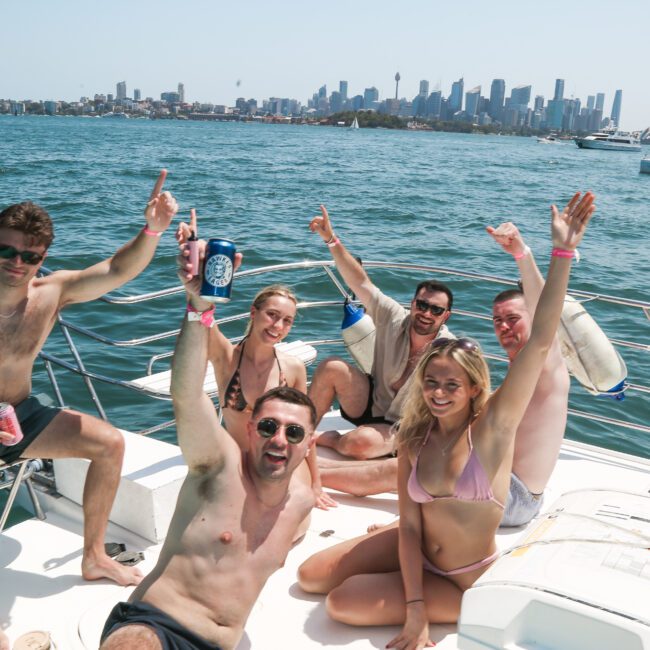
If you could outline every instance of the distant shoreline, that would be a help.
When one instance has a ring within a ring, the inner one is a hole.
[[[226,114],[203,114],[152,116],[133,116],[129,114],[127,118],[116,118],[105,114],[89,115],[70,115],[60,114],[52,115],[33,113],[14,115],[7,113],[0,113],[0,117],[19,118],[61,118],[104,119],[108,122],[114,121],[123,122],[127,120],[146,121],[211,122],[234,122],[250,124],[281,124],[299,126],[321,126],[343,129],[350,128],[352,120],[339,120],[337,114],[320,119],[294,118],[279,116],[270,116],[251,118]],[[456,133],[462,134],[530,137],[547,135],[550,131],[526,128],[510,129],[492,126],[482,126],[459,122],[430,121],[413,118],[409,119],[375,113],[380,118],[369,123],[359,118],[359,129],[414,131]],[[568,142],[581,133],[566,133]]]

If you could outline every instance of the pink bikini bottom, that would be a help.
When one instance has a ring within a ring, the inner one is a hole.
[[[461,574],[480,568],[489,564],[496,560],[500,553],[497,549],[495,553],[479,561],[469,565],[448,571],[444,571],[435,567],[423,554],[423,568],[428,571],[437,575],[446,576]]]

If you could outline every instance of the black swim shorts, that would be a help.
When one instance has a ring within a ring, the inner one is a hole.
[[[11,446],[0,445],[0,459],[8,464],[20,458],[25,449],[35,440],[60,411],[60,408],[54,406],[51,398],[44,394],[30,395],[29,397],[14,406],[23,434],[23,438],[18,444]]]
[[[353,424],[357,427],[367,424],[393,424],[380,416],[373,416],[372,412],[373,402],[374,382],[371,375],[366,375],[369,385],[368,400],[364,412],[359,416],[353,417],[346,413],[340,405],[340,412],[342,417]]]
[[[113,608],[104,626],[101,637],[102,643],[109,635],[122,627],[132,624],[145,625],[155,632],[164,650],[221,650],[220,647],[207,641],[180,624],[166,613],[147,603],[141,601],[137,601],[132,603],[120,602]]]

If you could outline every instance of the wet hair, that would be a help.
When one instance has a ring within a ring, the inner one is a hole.
[[[275,284],[262,288],[256,295],[252,302],[252,306],[259,310],[268,299],[274,296],[280,296],[288,298],[297,305],[297,297],[290,287],[282,284]],[[253,323],[249,320],[245,333],[245,336],[249,334]]]
[[[41,207],[29,201],[11,205],[4,209],[0,214],[0,228],[12,229],[23,233],[31,239],[31,245],[43,245],[48,249],[54,238],[53,226],[52,221],[48,213]]]
[[[474,350],[468,350],[456,344],[457,339],[450,339],[448,343],[433,347],[422,356],[413,374],[413,379],[408,390],[403,409],[403,416],[399,423],[398,446],[401,450],[407,449],[412,450],[422,443],[431,425],[436,419],[432,414],[423,396],[424,378],[427,365],[435,357],[450,357],[459,364],[468,375],[471,387],[478,386],[480,390],[476,397],[471,399],[471,418],[478,414],[490,397],[491,391],[491,385],[489,369],[478,344]]]
[[[291,387],[284,386],[280,386],[268,390],[257,399],[253,407],[251,418],[255,419],[265,402],[276,399],[287,403],[305,406],[309,411],[310,421],[313,428],[316,428],[316,417],[317,419],[316,409],[312,401],[306,394],[299,390]]]
[[[493,305],[494,305],[514,299],[519,298],[524,298],[524,294],[521,288],[512,288],[503,291],[496,295],[493,301]]]
[[[418,284],[415,291],[414,298],[415,299],[422,288],[432,292],[441,292],[447,295],[448,301],[447,310],[451,311],[453,303],[453,295],[451,289],[443,283],[431,280],[425,280]]]

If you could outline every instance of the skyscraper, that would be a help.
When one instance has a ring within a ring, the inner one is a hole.
[[[134,101],[140,101],[141,99],[141,91],[139,88],[135,88],[133,92],[133,97]]]
[[[596,101],[595,110],[600,110],[602,115],[604,108],[605,94],[603,93],[597,93],[596,97]]]
[[[184,84],[179,82],[178,85],[178,94],[180,99],[178,100],[182,103],[186,102],[185,101],[185,95]]]
[[[126,85],[126,81],[122,81],[117,83],[116,88],[116,99],[118,100],[122,100],[126,98],[127,94]]]
[[[419,86],[419,95],[422,96],[427,97],[429,93],[429,81],[427,80],[421,80]]]
[[[348,82],[343,80],[342,79],[339,83],[339,92],[342,98],[342,101],[345,102],[348,98]]]
[[[471,118],[476,117],[478,113],[480,97],[481,88],[482,87],[478,86],[468,91],[465,95],[465,111]]]
[[[378,89],[375,87],[371,87],[364,90],[364,95],[363,104],[365,109],[376,109],[379,96]]]
[[[532,87],[530,86],[520,85],[512,89],[510,101],[511,105],[517,106],[521,110],[527,108],[530,101]]]
[[[541,111],[544,107],[544,96],[538,95],[536,97],[535,95],[534,106],[534,111]]]
[[[595,106],[595,96],[593,95],[589,95],[587,99],[587,107],[588,111],[590,111],[594,110]]]
[[[426,109],[426,115],[435,118],[439,118],[441,113],[441,102],[442,98],[440,90],[434,90],[429,96],[427,100]]]
[[[457,81],[453,82],[452,86],[451,93],[448,100],[448,112],[452,115],[456,112],[461,110],[462,106],[464,83],[464,79],[462,78]]]
[[[501,120],[503,110],[505,94],[505,81],[502,79],[493,79],[491,86],[488,115],[495,120]]]
[[[617,128],[620,126],[620,118],[622,99],[622,89],[616,90],[611,113],[611,119],[614,124]]]
[[[556,79],[555,86],[554,100],[556,101],[563,100],[564,88],[564,79]]]

